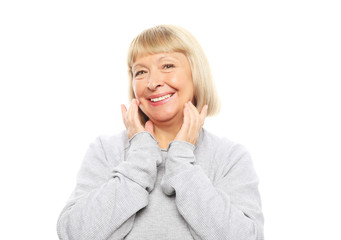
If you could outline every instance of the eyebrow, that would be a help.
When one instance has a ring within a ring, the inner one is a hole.
[[[167,55],[169,56],[161,56],[158,60],[158,61],[162,61],[161,60],[169,58],[176,61],[180,61],[175,57],[171,56]]]
[[[159,62],[165,59],[166,59],[170,58],[168,59],[173,60],[179,62],[179,59],[175,57],[167,55],[164,55],[160,56],[157,60],[157,62]],[[138,67],[142,67],[147,68],[144,64],[140,63],[136,63],[138,64],[133,64],[132,66],[132,70],[133,70]]]
[[[133,63],[132,70],[134,70],[134,68],[139,67],[147,67],[143,64],[139,63],[137,64],[136,65],[134,64]]]

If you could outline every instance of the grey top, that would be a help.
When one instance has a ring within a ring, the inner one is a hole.
[[[176,140],[170,143],[167,150],[159,148],[157,141],[147,132],[136,133],[129,141],[125,131],[113,136],[100,136],[91,144],[87,152],[78,175],[76,187],[68,202],[60,215],[57,226],[57,231],[60,239],[68,240],[143,239],[148,240],[159,239],[209,239],[250,240],[263,239],[263,218],[260,197],[258,190],[258,179],[253,167],[252,161],[245,148],[224,138],[219,138],[202,128],[196,146],[186,142]]]

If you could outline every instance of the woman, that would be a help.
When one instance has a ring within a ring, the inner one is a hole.
[[[224,239],[263,239],[263,219],[259,193],[257,188],[258,182],[249,154],[243,147],[226,139],[220,139],[202,128],[206,115],[213,115],[219,111],[219,103],[206,58],[200,46],[191,34],[182,28],[166,25],[161,25],[146,30],[136,37],[131,44],[128,56],[128,62],[131,104],[129,109],[122,105],[122,115],[126,130],[120,134],[109,137],[100,137],[90,146],[79,173],[75,191],[58,219],[58,232],[60,239],[99,239]]]

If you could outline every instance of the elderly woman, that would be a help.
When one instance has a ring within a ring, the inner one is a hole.
[[[258,179],[247,151],[240,145],[223,138],[219,138],[202,128],[206,116],[216,114],[219,110],[219,103],[207,60],[199,44],[191,34],[182,28],[166,25],[162,25],[145,30],[134,39],[129,49],[128,62],[131,104],[129,109],[121,105],[122,115],[126,130],[119,135],[98,137],[90,146],[79,173],[75,190],[61,214],[58,221],[58,234],[60,239],[68,240],[75,239],[103,240],[108,239],[182,239],[219,239],[240,240],[263,239],[263,218],[258,187]]]

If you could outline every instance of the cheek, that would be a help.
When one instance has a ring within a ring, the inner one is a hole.
[[[135,97],[137,98],[141,97],[143,92],[143,88],[141,82],[135,81],[133,81],[133,89]]]
[[[188,82],[184,88],[185,89],[185,93],[184,93],[186,97],[187,102],[188,101],[192,101],[194,97],[194,86],[192,82]]]
[[[182,91],[186,89],[188,79],[184,76],[180,74],[179,75],[175,75],[171,76],[164,81],[166,83],[173,88],[174,88],[178,90]]]
[[[176,79],[174,82],[174,86],[179,90],[185,94],[188,98],[188,94],[189,95],[193,96],[194,88],[193,82],[191,76],[183,75],[181,77]]]

